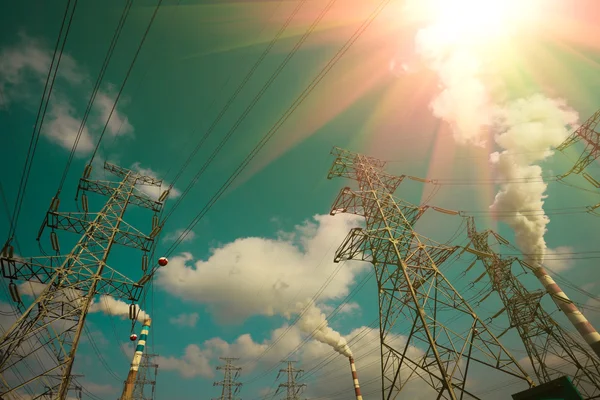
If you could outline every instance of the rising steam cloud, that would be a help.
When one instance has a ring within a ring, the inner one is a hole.
[[[578,117],[577,113],[569,109],[564,101],[550,98],[538,94],[504,104],[494,104],[482,78],[483,64],[472,47],[448,42],[434,25],[419,31],[416,37],[416,49],[431,69],[437,73],[441,88],[439,95],[433,99],[430,105],[434,115],[448,122],[452,128],[454,139],[461,144],[484,145],[486,138],[483,133],[495,132],[495,141],[501,151],[490,154],[490,161],[495,168],[498,176],[503,183],[490,208],[498,213],[499,219],[507,223],[515,232],[517,244],[530,261],[541,263],[547,250],[544,237],[549,220],[543,209],[547,186],[539,163],[553,154],[552,150],[566,139],[569,133],[569,126],[576,124]]]
[[[329,327],[326,316],[312,301],[307,304],[298,303],[294,312],[300,316],[297,325],[305,333],[312,336],[315,340],[330,346],[337,352],[347,357],[351,357],[352,353],[345,339],[336,331]]]
[[[129,318],[129,309],[130,305],[122,301],[109,296],[103,296],[105,295],[99,297],[98,301],[94,301],[90,307],[90,312],[103,312],[104,314],[118,316],[124,318]],[[146,318],[150,318],[148,314],[139,308],[139,306],[135,305],[137,317],[138,322],[143,322]]]
[[[129,309],[130,305],[127,303],[109,296],[103,295],[93,299],[88,312],[101,312],[107,315],[118,316],[124,318],[129,318]],[[76,305],[76,302],[82,301],[83,297],[83,293],[75,289],[67,288],[58,293],[54,300]],[[25,282],[19,285],[19,293],[29,297],[39,297],[47,285],[34,282]],[[147,313],[140,309],[138,305],[135,305],[137,317],[138,321],[142,322],[150,316]]]
[[[544,181],[542,168],[537,164],[553,154],[551,149],[561,144],[567,137],[569,133],[567,126],[576,124],[578,117],[577,113],[569,110],[563,101],[550,99],[538,94],[526,99],[520,99],[501,109],[497,112],[499,132],[496,136],[496,142],[504,151],[492,153],[490,159],[497,169],[500,178],[505,181],[490,208],[498,212],[499,218],[514,229],[517,243],[523,252],[527,254],[527,259],[535,263],[542,263],[547,249],[544,237],[547,230],[546,226],[550,221],[543,208],[547,185]]]

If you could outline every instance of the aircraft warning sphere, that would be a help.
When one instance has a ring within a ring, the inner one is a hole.
[[[134,332],[134,334],[130,335],[130,339],[131,341],[135,341],[137,340],[137,336]]]
[[[165,257],[161,257],[160,259],[159,257],[158,264],[161,266],[166,266],[168,263],[168,259]]]

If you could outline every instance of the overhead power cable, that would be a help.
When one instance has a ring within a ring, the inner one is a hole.
[[[72,1],[68,0],[55,46],[53,55],[46,79],[31,137],[27,155],[20,181],[11,222],[9,228],[7,244],[13,239],[20,214],[31,170],[43,124],[58,71],[64,50],[69,34],[75,12],[77,6],[78,0],[73,0],[73,7],[71,8]],[[65,32],[63,38],[63,31]]]
[[[280,118],[263,137],[254,148],[230,176],[227,180],[189,224],[172,246],[167,250],[167,256],[171,255],[186,236],[204,216],[247,166],[269,141],[292,114],[304,101],[328,73],[358,39],[371,24],[375,18],[379,15],[391,0],[383,0],[377,7],[353,34],[350,38],[329,61],[311,82],[288,108]],[[153,274],[157,269],[159,265],[155,265],[150,273]]]
[[[163,225],[178,207],[198,180],[204,173],[227,143],[238,128],[289,62],[326,14],[337,0],[330,0],[330,1],[296,43],[292,49],[270,77],[236,121],[218,145],[204,163],[172,208],[170,209],[162,223]],[[266,55],[275,42],[285,29],[285,24],[266,50],[255,64],[246,78],[243,84],[249,80],[254,70]],[[221,113],[198,144],[202,145],[222,115]],[[306,0],[302,0],[291,15],[286,22],[288,24]],[[191,155],[195,155],[199,147],[197,147]],[[190,158],[185,162],[189,165]],[[176,178],[180,177],[181,169]],[[233,102],[235,97],[229,99]],[[241,86],[237,88],[241,91]],[[236,97],[238,92],[236,91],[235,95]]]
[[[171,190],[189,165],[197,153],[202,147],[230,107],[244,88],[255,72],[260,65],[292,21],[295,17],[301,8],[306,2],[306,0],[300,0],[297,5],[265,49],[248,72],[240,84],[229,98],[226,103],[218,114],[179,170],[171,182],[168,190]],[[179,200],[172,209],[169,214],[171,214],[180,202]],[[183,198],[185,194],[179,198]]]
[[[61,191],[65,181],[73,159],[75,155],[77,147],[84,130],[94,102],[109,64],[123,28],[132,6],[134,0],[127,0],[119,21],[112,38],[99,73],[95,83],[87,105],[68,159],[57,190],[56,197],[58,197]]]
[[[156,6],[140,42],[137,49],[133,59],[130,65],[117,95],[111,109],[106,122],[100,135],[89,162],[88,165],[91,165],[96,155],[98,150],[109,124],[111,118],[116,108],[118,102],[122,94],[128,80],[133,69],[155,19],[158,12],[162,4],[163,0],[159,0]]]

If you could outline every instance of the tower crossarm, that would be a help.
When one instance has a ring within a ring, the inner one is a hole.
[[[56,273],[60,272],[63,279],[63,284],[75,290],[87,292],[91,286],[91,279],[96,275],[92,269],[95,264],[93,258],[86,264],[74,264],[72,259],[67,256],[48,256],[46,257],[10,258],[4,257],[0,258],[3,276],[8,279],[43,284],[49,284]],[[139,300],[143,287],[111,267],[105,266],[95,289],[97,294],[108,295],[122,300],[135,301]]]
[[[359,181],[359,185],[362,180],[361,178],[366,170],[377,171],[377,181],[371,182],[371,186],[360,186],[360,189],[372,190],[374,187],[380,187],[390,193],[394,193],[397,188],[406,176],[404,175],[399,176],[391,175],[382,170],[386,163],[373,157],[363,155],[335,147],[330,153],[336,157],[328,174],[328,179],[335,177],[344,177]]]
[[[31,257],[24,258],[20,257],[1,257],[0,262],[2,269],[2,273],[4,277],[10,280],[25,281],[31,281],[44,284],[48,283],[53,274],[65,263],[67,256],[57,256]]]
[[[584,123],[569,136],[561,145],[557,147],[557,150],[563,151],[568,147],[580,141],[584,141],[585,145],[584,150],[572,168],[567,174],[572,173],[579,174],[589,165],[600,156],[600,133],[596,130],[597,126],[600,121],[600,110],[598,110]]]
[[[97,181],[85,179],[81,179],[79,185],[78,190],[87,191],[110,197],[118,187],[118,182],[108,181]],[[160,212],[162,208],[162,203],[154,200],[140,190],[136,189],[132,194],[131,199],[131,204],[134,205],[149,209],[155,212]]]
[[[104,165],[104,169],[122,179],[127,179],[132,182],[135,182],[136,185],[143,185],[160,187],[163,181],[152,176],[146,175],[105,161]]]
[[[112,226],[117,221],[108,221],[108,224],[95,224],[96,218],[97,214],[91,213],[74,213],[70,212],[66,213],[52,211],[47,213],[47,226],[53,229],[58,229],[78,234],[84,234],[90,227],[93,223],[97,234],[108,236],[112,234]],[[136,248],[143,251],[149,251],[154,243],[154,239],[144,234],[125,221],[120,221],[120,226],[114,238],[114,243],[129,247]]]

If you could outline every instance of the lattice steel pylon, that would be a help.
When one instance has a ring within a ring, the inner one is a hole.
[[[413,205],[395,198],[393,194],[405,176],[394,176],[384,172],[385,162],[374,158],[334,147],[332,154],[336,157],[327,178],[344,177],[358,181],[358,190],[343,188],[334,203],[331,213],[347,212],[365,217],[366,229],[353,228],[335,254],[335,261],[348,260],[368,261],[374,265],[379,291],[382,386],[382,399],[395,398],[414,373],[430,385],[440,399],[481,398],[473,392],[477,389],[485,389],[466,379],[471,364],[476,362],[478,373],[490,368],[518,378],[530,386],[534,385],[533,381],[515,359],[504,347],[440,271],[438,266],[459,248],[436,243],[415,232],[412,228],[427,207]],[[407,334],[399,330],[396,322],[401,315],[408,332],[405,343],[398,345],[398,334]]]
[[[131,400],[154,400],[156,380],[159,365],[153,362],[152,359],[159,356],[155,354],[143,354],[139,367]],[[149,385],[151,389],[146,389]]]
[[[237,382],[242,368],[233,365],[233,361],[239,360],[238,358],[226,357],[220,357],[226,364],[222,366],[218,366],[216,370],[222,370],[224,374],[223,380],[219,382],[214,382],[213,386],[222,386],[222,393],[219,398],[215,398],[212,400],[232,400],[239,399],[234,395],[238,394],[243,383]]]
[[[282,361],[283,363],[287,363],[287,367],[284,369],[280,369],[277,379],[279,379],[279,375],[282,373],[287,373],[287,382],[279,385],[275,395],[279,392],[280,389],[285,388],[286,390],[286,396],[283,400],[300,400],[299,396],[301,392],[306,386],[306,384],[297,382],[301,375],[304,371],[300,369],[294,369],[293,364],[297,361]]]
[[[83,399],[82,398],[82,393],[83,389],[81,385],[75,382],[74,382],[72,378],[83,377],[83,375],[71,375],[71,381],[69,385],[68,392],[69,394],[75,391],[75,398],[79,400]],[[53,388],[45,387],[44,398],[45,399],[51,400],[55,399],[55,393],[53,392]],[[55,377],[59,379],[62,377]]]
[[[86,167],[78,187],[78,193],[83,190],[82,201],[83,212],[73,213],[58,213],[59,199],[53,199],[44,224],[52,228],[50,239],[57,256],[23,258],[14,256],[12,247],[8,244],[4,247],[0,260],[4,277],[11,281],[11,288],[16,292],[15,280],[23,280],[46,285],[41,293],[0,339],[0,397],[7,397],[18,390],[28,388],[41,396],[39,382],[49,382],[55,373],[61,377],[55,384],[48,385],[60,400],[66,397],[76,352],[84,327],[85,320],[95,295],[99,294],[111,296],[134,303],[138,300],[144,284],[150,279],[146,273],[149,261],[147,255],[161,229],[157,219],[169,190],[163,192],[158,200],[154,200],[136,187],[140,185],[161,186],[161,180],[105,162],[104,169],[121,178],[119,182],[90,180],[91,166]],[[142,267],[144,275],[137,283],[106,265],[112,247],[116,244],[143,250]],[[50,348],[56,357],[51,366],[47,364],[24,383],[10,385],[11,374],[43,347]],[[123,220],[125,212],[131,203],[153,211],[152,230],[147,236]],[[69,254],[61,256],[56,229],[77,233],[82,235]],[[98,193],[110,197],[99,213],[89,213],[86,191]]]
[[[563,175],[563,177],[572,173],[579,174],[583,172],[585,168],[600,156],[600,133],[596,129],[600,120],[600,110],[598,110],[584,123],[569,136],[561,145],[557,147],[557,150],[562,151],[578,142],[582,141],[586,144],[584,150],[570,171]],[[597,187],[600,187],[600,184],[588,174],[584,173],[584,177]]]
[[[499,296],[507,313],[510,325],[500,336],[515,327],[523,342],[533,369],[540,383],[545,383],[566,375],[571,376],[573,383],[585,399],[600,398],[600,359],[560,326],[542,307],[540,300],[546,291],[529,292],[513,274],[512,267],[519,260],[515,257],[500,257],[489,246],[489,236],[495,237],[499,243],[506,241],[490,230],[477,233],[473,217],[468,218],[468,235],[474,248],[479,252],[478,257],[482,262],[491,281],[492,288]]]

